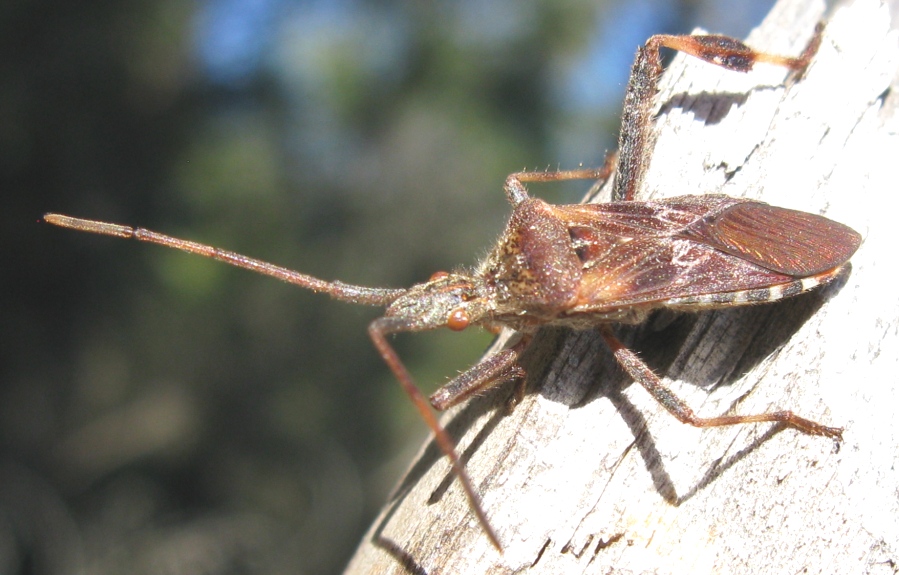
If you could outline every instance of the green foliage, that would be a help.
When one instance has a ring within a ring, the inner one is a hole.
[[[372,285],[407,286],[438,270],[473,264],[497,236],[509,211],[500,186],[512,170],[598,163],[612,140],[617,110],[573,110],[560,95],[570,72],[593,44],[606,7],[588,0],[436,3],[340,2],[342,13],[328,13],[324,4],[272,0],[273,14],[257,44],[258,57],[242,76],[221,79],[208,72],[196,49],[206,12],[221,3],[44,1],[4,3],[0,21],[0,181],[8,202],[3,213],[3,337],[0,392],[0,509],[19,549],[0,548],[1,572],[150,573],[163,563],[173,573],[333,572],[339,569],[407,463],[392,454],[420,443],[426,431],[368,342],[364,329],[377,310],[352,308],[245,272],[149,246],[73,234],[33,223],[47,210],[143,226],[252,255],[325,278]],[[427,391],[473,362],[490,337],[442,334],[398,339],[396,346]],[[186,551],[183,542],[199,538],[207,545]]]

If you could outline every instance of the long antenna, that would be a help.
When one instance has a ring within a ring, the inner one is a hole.
[[[364,305],[387,306],[407,290],[401,289],[375,288],[347,284],[337,281],[329,282],[267,262],[208,245],[173,237],[143,228],[134,228],[123,225],[79,218],[53,213],[46,213],[43,219],[50,224],[79,231],[147,242],[203,256],[278,279],[318,293],[324,293],[337,300]]]

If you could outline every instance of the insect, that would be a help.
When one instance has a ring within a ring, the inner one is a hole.
[[[756,422],[779,422],[804,433],[841,439],[841,428],[829,427],[787,411],[701,418],[664,386],[659,377],[617,339],[610,327],[615,324],[639,324],[654,310],[694,311],[776,301],[823,285],[838,276],[861,243],[860,235],[846,226],[817,215],[772,206],[756,201],[717,195],[692,195],[647,202],[633,200],[645,173],[650,148],[653,100],[661,70],[660,47],[675,49],[733,71],[748,72],[759,61],[781,66],[801,75],[817,51],[823,29],[820,25],[805,51],[796,58],[760,53],[729,36],[652,36],[637,53],[625,99],[618,153],[609,156],[601,169],[514,173],[507,177],[503,191],[514,209],[498,244],[476,268],[467,271],[437,272],[427,281],[407,289],[373,288],[323,280],[232,252],[143,229],[47,213],[46,222],[71,229],[145,241],[209,257],[351,303],[386,307],[385,313],[367,328],[373,343],[425,421],[456,474],[482,528],[495,547],[502,548],[450,438],[436,418],[434,410],[445,410],[499,383],[514,382],[513,403],[523,399],[527,374],[517,362],[540,326],[556,325],[579,329],[597,328],[623,369],[679,420],[701,428]],[[458,331],[477,325],[493,331],[508,327],[521,334],[511,346],[490,355],[444,385],[428,399],[422,395],[388,340],[388,335],[447,327]],[[615,174],[612,202],[601,204],[553,205],[529,196],[525,184],[578,179],[606,181]]]

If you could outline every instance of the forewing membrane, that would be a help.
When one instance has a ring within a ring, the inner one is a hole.
[[[577,206],[559,206],[559,216],[568,222],[573,246],[582,263],[583,272],[576,311],[602,311],[643,304],[663,303],[671,299],[767,288],[831,270],[849,259],[860,243],[860,236],[848,227],[819,216],[771,206],[763,203],[720,196],[684,196],[656,202],[622,202]]]

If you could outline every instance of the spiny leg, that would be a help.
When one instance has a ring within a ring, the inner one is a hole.
[[[526,335],[510,348],[499,351],[484,358],[476,364],[438,389],[430,398],[430,403],[435,409],[442,411],[459,404],[472,396],[505,382],[516,380],[516,386],[510,404],[510,408],[519,403],[523,397],[526,380],[526,372],[516,363],[532,339],[530,335]]]
[[[783,56],[757,51],[736,39],[719,35],[688,35],[682,36],[660,35],[652,36],[637,52],[626,92],[622,115],[618,149],[619,157],[612,199],[616,201],[631,201],[642,183],[649,161],[653,103],[662,69],[660,48],[664,47],[683,52],[732,71],[747,72],[760,62],[781,66],[802,73],[808,65],[820,46],[824,26],[820,24],[816,27],[813,37],[799,57]]]
[[[208,245],[172,237],[154,231],[105,222],[76,218],[59,214],[47,213],[44,217],[45,221],[54,225],[79,231],[147,242],[203,256],[278,279],[318,293],[325,293],[335,299],[363,305],[387,305],[407,291],[400,289],[373,288],[347,284],[337,281],[329,282],[273,264]]]
[[[608,326],[603,326],[600,331],[604,339],[611,349],[617,361],[632,378],[639,383],[665,408],[680,421],[698,427],[710,427],[762,422],[779,422],[810,435],[820,435],[842,440],[842,429],[827,426],[799,416],[790,411],[780,411],[750,415],[732,415],[704,418],[696,416],[692,409],[663,384],[661,380],[635,353],[624,346],[612,333]]]

